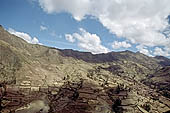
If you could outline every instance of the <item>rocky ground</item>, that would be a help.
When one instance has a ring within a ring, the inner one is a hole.
[[[8,113],[12,112],[19,113],[143,113],[162,113],[170,110],[170,103],[169,105],[170,100],[164,97],[152,90],[148,87],[142,84],[135,82],[137,83],[130,84],[133,82],[126,80],[122,81],[119,77],[117,78],[113,77],[113,82],[111,79],[108,83],[104,85],[95,84],[91,81],[87,80],[82,80],[74,82],[68,81],[63,83],[62,87],[51,87],[43,91],[39,91],[29,92],[29,94],[24,94],[21,92],[6,92],[3,97],[1,101],[2,101],[2,106],[3,108],[1,112],[4,113]]]

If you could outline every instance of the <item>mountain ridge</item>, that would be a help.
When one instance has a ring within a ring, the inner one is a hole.
[[[64,53],[71,51],[74,53],[78,52],[83,54],[84,53],[89,54],[93,56],[97,56],[110,54],[114,53],[112,54],[117,53],[127,53],[136,54],[140,54],[144,56],[146,56],[152,58],[161,59],[159,58],[164,59],[169,59],[170,60],[169,58],[162,56],[157,56],[151,57],[139,52],[140,51],[134,52],[129,50],[119,51],[117,52],[113,51],[106,53],[92,54],[94,53],[81,51],[70,49],[61,49],[53,47],[49,47],[44,45],[40,45],[43,46],[49,48],[58,50],[63,52]],[[1,31],[5,31],[5,30],[2,25],[0,25]],[[25,40],[19,37],[17,38],[20,38],[22,41],[27,42]],[[32,44],[34,45],[38,45],[40,44]],[[16,38],[17,36],[14,35]],[[10,34],[12,35],[14,34]],[[7,41],[6,39],[5,41]]]
[[[140,112],[139,108],[145,111],[146,107],[150,106],[150,112],[164,112],[170,110],[169,97],[154,89],[150,88],[152,84],[154,87],[161,82],[156,80],[153,85],[152,79],[155,79],[161,72],[163,81],[167,79],[162,72],[161,69],[170,69],[168,67],[170,63],[169,59],[165,57],[150,57],[138,52],[135,53],[130,51],[116,52],[112,52],[100,54],[93,54],[89,52],[80,52],[75,50],[67,49],[63,50],[36,44],[29,44],[24,40],[4,30],[1,25],[0,32],[0,85],[6,85],[14,90],[18,89],[12,87],[17,87],[21,88],[16,95],[25,95],[25,99],[29,95],[28,102],[32,105],[36,101],[47,104],[44,109],[49,107],[51,113],[56,113],[56,110],[59,109],[58,113],[63,113],[66,111],[72,113],[81,113],[74,111],[79,109],[77,108],[73,109],[72,104],[75,106],[84,105],[86,109],[81,108],[81,112],[90,113],[85,111],[88,110],[92,113],[103,113],[107,111],[114,113],[122,113],[128,111],[128,112],[135,111],[132,113]],[[43,93],[39,90],[35,94],[34,90],[43,88],[48,88],[47,93]],[[26,111],[17,112],[18,110],[23,109],[21,105],[19,106],[13,106],[17,113],[21,113]],[[63,101],[67,103],[68,110],[61,106],[65,105]],[[41,113],[41,107],[38,111],[30,113]],[[92,109],[92,107],[91,102],[97,106]],[[17,96],[12,92],[6,92],[12,95]],[[10,98],[6,94],[3,98]],[[167,88],[170,85],[165,82]],[[2,101],[8,105],[4,99]],[[18,101],[23,99],[21,96]],[[137,108],[132,106],[141,106]],[[103,109],[99,112],[97,109]],[[49,90],[50,88],[54,88],[53,90]],[[10,109],[7,105],[6,109]],[[150,81],[143,81],[147,79]],[[31,96],[32,100],[29,100]],[[83,103],[85,99],[87,101]]]

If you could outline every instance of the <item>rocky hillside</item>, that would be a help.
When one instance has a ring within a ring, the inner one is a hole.
[[[170,75],[169,71],[170,59],[161,56],[153,57],[149,57],[138,52],[136,53],[130,51],[112,52],[105,54],[91,54],[93,53],[75,51],[70,49],[62,50],[41,45],[30,44],[18,37],[11,34],[4,30],[2,26],[0,26],[0,85],[1,91],[0,95],[1,97],[0,101],[3,108],[1,112],[6,113],[10,112],[10,110],[19,113],[41,113],[39,112],[48,113],[95,113],[139,113],[141,112],[145,113],[149,112],[154,113],[161,113],[170,110],[170,99],[162,92],[162,88],[169,92],[169,87]],[[41,103],[35,109],[33,106],[38,104],[36,103]],[[30,106],[29,109],[24,106]],[[17,102],[21,104],[16,104]]]
[[[164,67],[157,71],[153,74],[147,77],[144,81],[144,83],[154,89],[157,89],[159,93],[160,91],[161,93],[161,94],[169,98],[170,98],[170,66],[165,66],[167,67]]]

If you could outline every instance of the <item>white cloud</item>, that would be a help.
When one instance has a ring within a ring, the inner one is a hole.
[[[48,29],[46,26],[41,25],[40,27],[40,31],[44,31]]]
[[[73,16],[76,20],[80,21],[85,18],[87,14],[94,17],[109,30],[112,34],[116,34],[119,37],[123,37],[125,38],[132,43],[149,47],[153,47],[160,46],[167,47],[170,43],[170,37],[165,37],[161,32],[166,28],[169,26],[166,17],[170,14],[170,10],[169,3],[170,5],[170,0],[70,0],[72,1],[64,0],[39,0],[40,5],[43,10],[48,13],[54,13],[67,12],[73,15]],[[147,51],[144,52],[147,53]]]
[[[112,44],[112,48],[114,49],[127,48],[131,47],[131,44],[126,42],[127,41],[117,42],[119,41],[114,41]]]
[[[147,47],[142,45],[140,45],[136,46],[136,47],[140,53],[142,53],[149,56],[153,56],[151,55],[151,51],[149,51]]]
[[[65,36],[66,40],[73,43],[74,41],[75,43],[75,38],[70,34],[65,34]]]
[[[35,37],[34,37],[31,42],[33,44],[39,44],[39,40]]]
[[[80,21],[86,14],[88,9],[90,9],[89,5],[90,3],[90,1],[88,0],[71,0],[69,3],[68,0],[39,0],[40,6],[42,7],[45,12],[50,13],[68,12],[72,14],[73,14],[73,16],[75,19]]]
[[[29,34],[22,32],[15,31],[14,29],[10,28],[9,27],[8,32],[19,37],[23,39],[29,43],[34,44],[40,44],[38,39],[35,37],[32,38]]]
[[[154,55],[165,56],[170,57],[170,50],[164,49],[157,47],[154,49]]]
[[[75,42],[76,39],[78,43],[78,45],[79,47],[85,50],[94,53],[92,54],[105,53],[109,52],[109,50],[101,44],[101,42],[100,37],[95,34],[92,34],[88,32],[82,28],[78,29],[80,30],[80,33],[67,34],[65,35],[66,39],[67,40],[71,42]]]

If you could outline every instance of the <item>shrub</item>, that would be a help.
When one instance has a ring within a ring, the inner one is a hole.
[[[147,111],[149,112],[151,108],[149,104],[145,103],[147,104],[142,105],[142,109],[143,108]]]
[[[112,106],[112,110],[116,113],[123,113],[123,108],[121,106],[121,101],[118,97],[118,100],[117,98]]]

